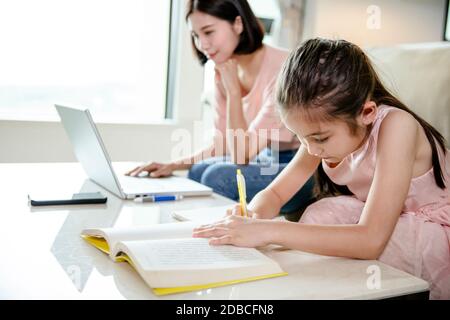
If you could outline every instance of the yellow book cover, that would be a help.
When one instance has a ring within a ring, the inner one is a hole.
[[[210,246],[207,239],[192,238],[192,230],[195,224],[187,222],[121,229],[116,228],[84,229],[81,235],[87,242],[110,256],[113,261],[130,263],[156,295],[164,295],[205,289],[287,275],[281,268],[278,263],[254,248],[242,248],[228,245],[224,246]]]

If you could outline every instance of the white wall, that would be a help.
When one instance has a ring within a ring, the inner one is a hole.
[[[305,11],[305,37],[323,36],[328,37],[336,36],[348,39],[360,45],[386,45],[395,43],[433,41],[441,40],[443,28],[445,0],[341,0],[337,1],[327,0],[308,0]],[[182,128],[192,131],[193,121],[202,119],[200,100],[203,83],[202,69],[192,55],[187,27],[183,19],[179,42],[179,74],[176,88],[175,107],[175,123],[149,125],[99,124],[98,128],[112,159],[116,161],[143,161],[150,160],[165,161],[169,159],[176,142],[171,141],[171,136],[174,130]],[[38,162],[75,161],[71,147],[60,123],[0,120],[0,162]],[[381,30],[369,30],[366,25],[369,15],[366,11],[369,5],[377,5],[381,10]],[[196,135],[193,144],[197,146],[204,137]],[[184,18],[184,4],[180,9]]]
[[[402,43],[408,43],[442,41],[444,26],[444,13],[446,6],[446,0],[317,0],[307,0],[305,11],[304,39],[312,38],[317,36],[329,38],[340,38],[348,40],[362,46],[371,46],[388,45]],[[377,8],[379,8],[380,25],[378,30],[376,22]]]
[[[170,158],[172,149],[177,142],[171,142],[171,136],[175,129],[183,129],[192,131],[193,121],[201,119],[202,115],[200,101],[203,84],[203,74],[202,69],[198,63],[193,57],[190,45],[189,33],[183,18],[179,40],[178,64],[179,68],[178,72],[175,97],[175,121],[168,121],[162,124],[98,124],[98,128],[113,161],[145,161],[149,160],[166,161]],[[18,121],[0,120],[0,162],[39,162],[76,161],[68,139],[60,123],[56,122],[24,121]],[[185,6],[183,5],[179,8],[182,12],[180,16],[184,17]]]

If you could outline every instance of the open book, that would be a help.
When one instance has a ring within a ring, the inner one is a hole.
[[[192,229],[198,224],[190,222],[181,222],[130,228],[116,228],[86,229],[82,231],[82,236],[86,241],[110,256],[113,261],[121,262],[125,261],[134,267],[147,284],[151,287],[156,295],[163,295],[197,290],[280,276],[287,275],[276,262],[254,248],[244,248],[227,245],[223,246],[210,246],[207,239],[192,238]]]
[[[227,209],[231,209],[234,205],[225,205],[227,206],[212,207],[191,209],[185,210],[176,210],[172,212],[172,217],[180,221],[188,221],[197,222],[200,224],[208,224],[219,221],[225,218]]]
[[[173,218],[180,221],[189,221],[197,223],[201,225],[206,224],[210,224],[225,219],[227,210],[233,208],[232,203],[231,205],[213,207],[190,209],[176,210],[171,213]],[[272,219],[277,220],[285,220],[285,216],[280,215]]]

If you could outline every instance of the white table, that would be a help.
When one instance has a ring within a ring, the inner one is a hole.
[[[282,250],[270,252],[270,256],[278,261],[289,276],[194,292],[161,297],[156,297],[134,270],[127,263],[114,263],[104,254],[89,245],[80,238],[80,230],[89,227],[119,227],[174,222],[170,215],[171,210],[231,204],[230,200],[215,194],[208,197],[190,198],[168,203],[138,203],[128,200],[121,200],[87,179],[79,163],[46,163],[40,164],[0,164],[0,241],[2,250],[0,268],[0,299],[244,299],[375,299],[395,297],[427,292],[429,283],[376,261],[366,261],[320,256],[292,250]],[[26,195],[34,190],[55,190],[55,188],[73,192],[102,190],[108,197],[108,204],[47,207],[28,207]],[[370,280],[378,275],[380,280],[379,287]],[[118,164],[124,172],[132,164]]]

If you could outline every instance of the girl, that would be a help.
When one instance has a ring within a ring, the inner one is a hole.
[[[195,237],[210,237],[210,244],[233,244],[239,246],[256,247],[271,243],[318,254],[363,259],[376,259],[426,280],[430,283],[431,299],[450,298],[450,192],[448,186],[450,182],[450,157],[443,138],[434,128],[409,109],[385,89],[363,51],[349,42],[314,39],[305,42],[288,57],[278,83],[277,96],[284,124],[297,135],[302,143],[299,151],[283,172],[264,190],[257,194],[248,207],[254,219],[248,219],[238,216],[239,206],[234,209],[225,220],[193,230]],[[299,223],[269,220],[277,215],[279,209],[317,169],[317,186],[320,200],[307,208]]]
[[[174,170],[189,169],[189,178],[211,187],[216,192],[234,200],[238,199],[236,180],[237,165],[248,164],[240,168],[247,179],[247,194],[249,199],[269,184],[294,156],[300,144],[297,138],[283,125],[275,108],[273,89],[277,76],[288,52],[262,44],[264,32],[246,0],[190,0],[187,6],[186,19],[190,28],[194,52],[202,65],[211,59],[215,64],[215,82],[216,136],[212,145],[193,156],[168,164],[152,163],[132,169],[127,175],[135,176],[146,170],[152,177],[160,177],[170,175]],[[286,212],[298,210],[311,198],[313,181],[311,180],[302,188],[284,208]],[[275,145],[275,149],[266,148]],[[266,174],[261,169],[266,168]]]

